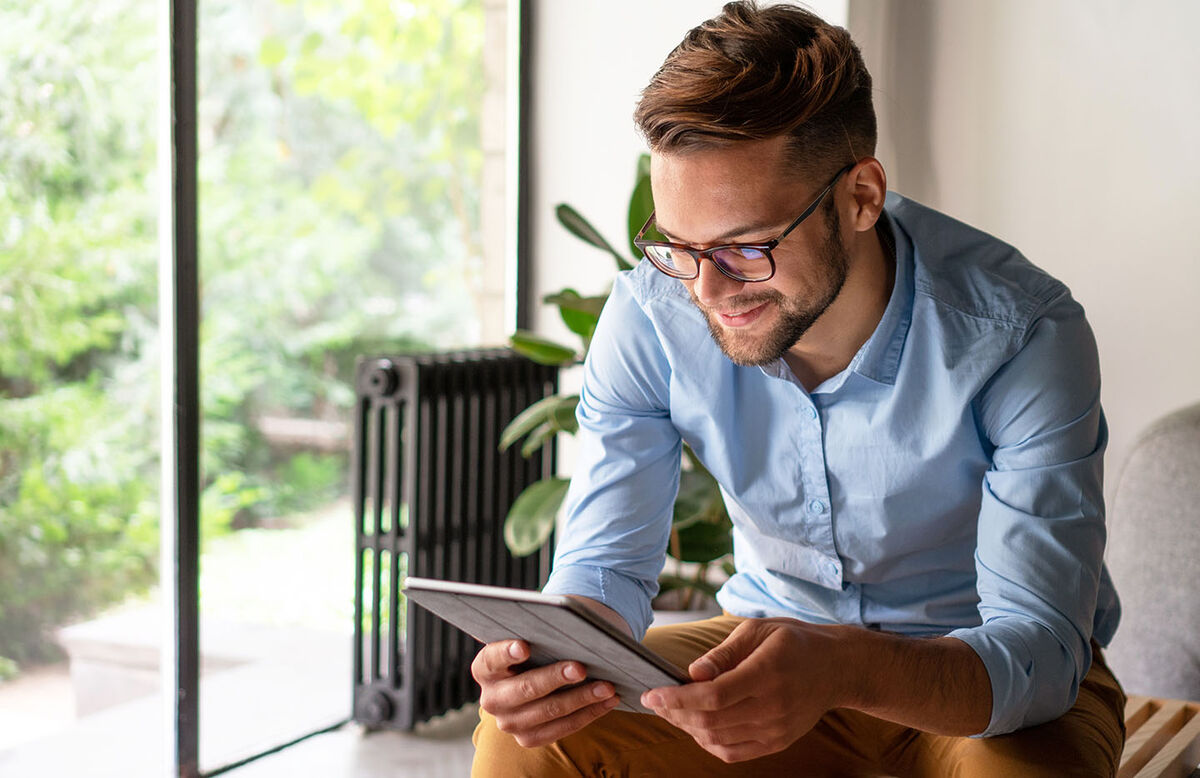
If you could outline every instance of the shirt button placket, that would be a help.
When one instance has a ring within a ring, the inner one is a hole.
[[[829,504],[825,484],[825,466],[820,413],[812,397],[806,397],[799,415],[801,422],[801,481],[805,493],[808,497],[804,509],[807,515],[805,530],[807,539],[826,560],[813,571],[825,581],[826,585],[833,586],[840,584],[840,562],[827,556],[832,551]]]
[[[832,545],[832,519],[830,507],[825,489],[825,467],[820,414],[816,404],[810,400],[809,404],[805,407],[805,414],[811,423],[810,430],[812,451],[817,455],[811,465],[819,466],[820,477],[815,477],[818,473],[809,473],[805,480],[806,492],[811,496],[805,507],[812,522],[812,527],[818,534],[827,538],[828,548],[824,553],[827,561],[821,566],[827,585],[834,586],[841,584],[841,568],[839,560],[827,557],[829,553],[834,553]],[[827,542],[821,542],[820,546],[825,546]]]

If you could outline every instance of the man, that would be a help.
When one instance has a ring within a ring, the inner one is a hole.
[[[797,7],[729,3],[720,15],[690,32],[644,91],[635,118],[652,151],[651,181],[657,209],[639,240],[648,260],[617,279],[591,346],[579,408],[581,448],[548,591],[576,596],[638,638],[645,633],[666,545],[682,441],[690,445],[719,482],[735,526],[735,573],[717,596],[725,616],[648,631],[645,644],[687,669],[694,683],[648,692],[641,701],[658,716],[618,712],[610,684],[586,682],[576,661],[518,673],[529,647],[518,641],[486,645],[473,666],[482,691],[476,775],[851,775],[1092,776],[1113,774],[1123,743],[1123,693],[1099,654],[1117,627],[1119,604],[1103,565],[1102,456],[1106,440],[1094,338],[1068,289],[996,239],[891,193],[877,159],[870,78],[849,35]]]

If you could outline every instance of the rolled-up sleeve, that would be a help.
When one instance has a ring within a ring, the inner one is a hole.
[[[992,688],[991,722],[981,736],[998,735],[1057,718],[1071,708],[1091,661],[1090,644],[1105,542],[1101,465],[1108,434],[1100,403],[1100,376],[1095,341],[1079,306],[1064,291],[1030,327],[1024,346],[988,383],[974,407],[981,430],[994,448],[991,466],[984,479],[975,558],[981,625],[949,633],[973,647],[987,668]]]
[[[556,548],[553,569],[544,592],[583,595],[597,600],[621,614],[639,640],[651,621],[650,599],[658,592],[657,578],[663,566],[680,471],[681,439],[669,416],[670,368],[653,326],[631,294],[628,274],[620,274],[604,308],[586,360],[577,416],[579,422],[577,460],[565,503],[565,522]]]

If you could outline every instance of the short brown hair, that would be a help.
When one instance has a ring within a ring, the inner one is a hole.
[[[791,160],[801,173],[819,177],[845,164],[875,154],[876,122],[871,93],[871,79],[858,48],[845,29],[828,24],[813,13],[791,4],[760,7],[751,0],[726,3],[720,15],[692,29],[672,52],[644,90],[633,118],[653,151],[666,154],[788,135]]]

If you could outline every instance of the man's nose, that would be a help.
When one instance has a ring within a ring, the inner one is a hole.
[[[731,278],[720,271],[711,259],[706,258],[701,260],[699,270],[699,275],[694,281],[692,290],[697,299],[706,306],[713,307],[732,296],[740,292],[745,283]]]

